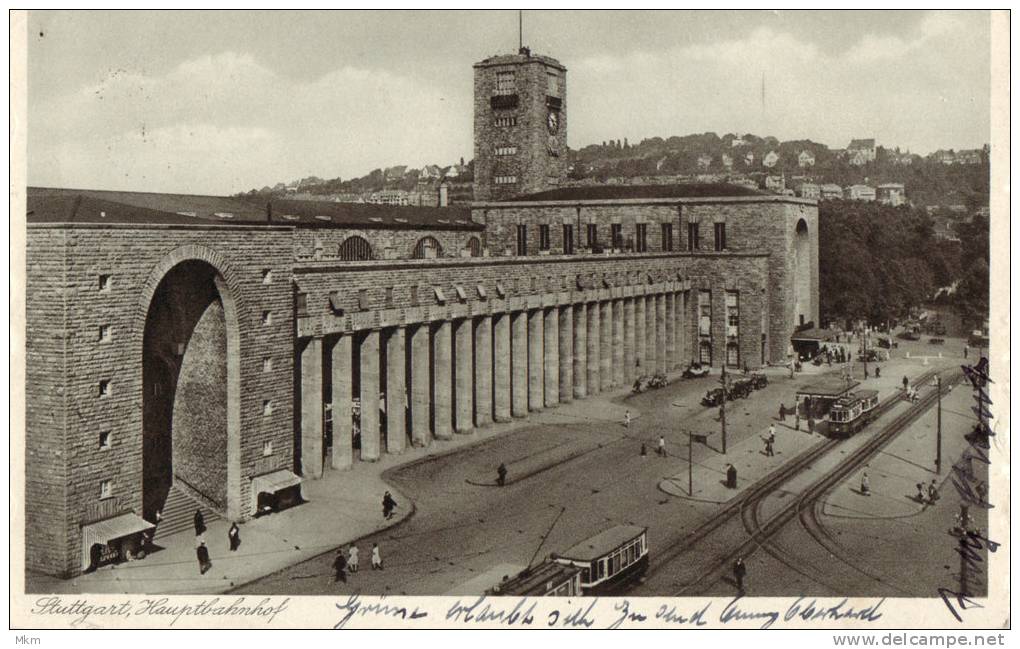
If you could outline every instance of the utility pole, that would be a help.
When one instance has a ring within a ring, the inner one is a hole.
[[[864,378],[867,379],[868,377],[867,360],[868,360],[867,351],[867,327],[866,323],[862,329],[861,335],[862,353],[864,373]]]
[[[722,367],[722,373],[720,381],[722,385],[722,390],[720,411],[721,427],[722,452],[725,456],[727,447],[726,440],[726,420],[725,416],[726,410],[727,386],[726,365],[724,360]]]
[[[693,497],[693,433],[688,430],[689,446],[689,486],[688,491],[689,497]]]
[[[937,391],[937,424],[936,447],[936,472],[941,474],[942,450],[942,432],[941,401],[941,376],[937,373],[932,381]]]

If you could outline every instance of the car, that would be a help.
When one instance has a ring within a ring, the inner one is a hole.
[[[701,402],[702,405],[708,407],[712,407],[721,405],[723,398],[723,390],[720,386],[707,391]]]
[[[915,331],[911,330],[907,330],[898,334],[898,337],[905,340],[913,341],[917,341],[921,339],[920,334]]]
[[[940,345],[944,344],[945,343],[945,339],[940,337],[933,337],[928,340],[929,344]]]
[[[700,378],[708,375],[710,369],[708,365],[695,362],[693,362],[684,370],[683,375],[684,378]]]

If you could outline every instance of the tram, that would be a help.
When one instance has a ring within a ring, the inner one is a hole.
[[[580,585],[584,595],[612,594],[619,591],[625,586],[641,578],[648,565],[647,528],[631,525],[619,525],[603,531],[554,557],[556,563],[580,567]]]
[[[836,400],[830,409],[826,418],[829,432],[833,436],[848,437],[856,433],[869,423],[874,416],[878,403],[878,392],[874,390],[859,390]]]

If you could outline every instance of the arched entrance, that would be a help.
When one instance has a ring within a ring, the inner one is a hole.
[[[811,301],[811,261],[810,238],[807,224],[804,219],[800,219],[796,226],[793,245],[794,259],[793,287],[794,293],[794,316],[795,324],[800,325],[812,320],[813,308]]]
[[[217,266],[208,260],[216,256],[204,253],[185,260],[179,250],[156,268],[142,297],[146,304],[142,334],[143,514],[150,521],[163,506],[172,486],[199,498],[202,503],[234,519],[240,514],[240,394],[239,323],[235,297]]]

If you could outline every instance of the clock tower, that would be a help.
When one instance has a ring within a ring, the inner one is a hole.
[[[566,68],[555,59],[533,54],[523,46],[517,54],[490,57],[474,65],[474,196],[476,201],[490,201],[539,192],[556,187],[565,179],[567,164]]]

